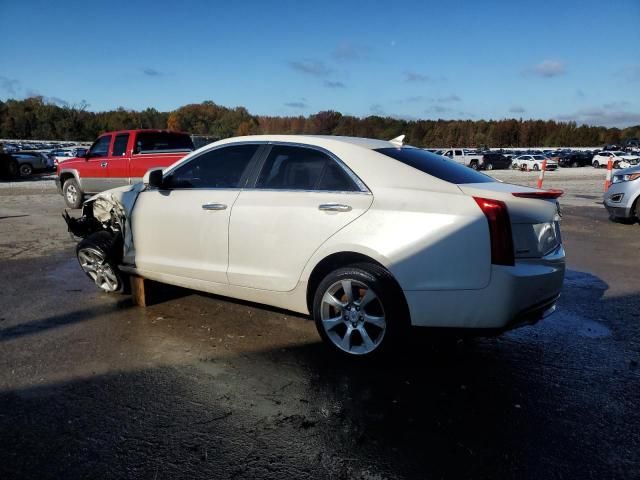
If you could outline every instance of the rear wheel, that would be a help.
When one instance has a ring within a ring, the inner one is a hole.
[[[593,167],[597,169],[600,168],[600,165],[598,161],[596,161],[598,160],[594,161],[592,165],[593,165]]]
[[[478,163],[477,161],[473,161],[470,163],[470,167],[475,170],[478,170],[479,166],[478,167]]]
[[[350,266],[333,271],[319,284],[314,297],[313,314],[317,330],[322,338],[335,352],[351,357],[370,357],[379,355],[399,342],[409,324],[402,292],[388,271],[375,264],[364,263]]]
[[[63,194],[66,205],[70,208],[76,209],[81,207],[83,200],[83,193],[80,188],[76,180],[71,178],[64,182],[63,187]]]
[[[21,177],[26,177],[30,176],[33,172],[33,167],[29,164],[21,164],[19,167],[19,173]]]
[[[78,260],[82,269],[88,277],[92,279],[96,286],[105,292],[110,293],[120,293],[126,291],[126,282],[127,276],[118,270],[117,266],[122,255],[122,244],[121,237],[108,231],[104,230],[92,234],[81,241],[76,248],[76,252]]]
[[[493,170],[493,164],[491,163],[487,163],[485,167],[487,171],[488,170]]]

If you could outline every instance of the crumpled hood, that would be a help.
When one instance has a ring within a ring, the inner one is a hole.
[[[135,247],[133,243],[132,231],[130,221],[133,208],[140,192],[145,189],[145,185],[141,182],[135,184],[116,188],[102,192],[91,197],[84,202],[84,208],[92,206],[93,215],[100,223],[106,223],[113,221],[120,226],[124,244],[123,263],[133,263],[135,256]]]

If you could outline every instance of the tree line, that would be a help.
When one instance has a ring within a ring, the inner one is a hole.
[[[578,125],[574,122],[559,122],[552,120],[503,119],[499,120],[408,120],[374,115],[362,118],[343,114],[335,111],[324,111],[308,116],[258,116],[250,114],[245,107],[228,108],[208,101],[198,104],[189,104],[170,112],[161,112],[153,108],[137,111],[120,108],[111,111],[89,112],[87,104],[64,106],[49,102],[44,97],[32,97],[22,100],[9,99],[0,103],[0,138],[89,141],[105,131],[140,128],[168,129],[184,131],[214,139],[253,134],[298,134],[341,135],[389,139],[405,133],[405,142],[420,147],[438,147],[459,146],[478,147],[593,146],[619,143],[631,138],[640,138],[640,125],[622,129],[597,126]]]

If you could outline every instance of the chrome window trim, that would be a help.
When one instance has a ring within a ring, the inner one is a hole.
[[[372,195],[370,190],[364,182],[337,156],[325,148],[318,146],[295,142],[286,142],[262,140],[256,141],[248,141],[230,142],[210,148],[195,155],[175,165],[169,170],[163,173],[163,177],[171,173],[176,169],[189,162],[203,155],[222,148],[234,146],[247,145],[266,145],[289,146],[312,149],[325,154],[338,163],[338,164],[360,190],[354,191],[324,190],[280,189],[272,189],[258,188],[254,186],[250,187],[220,188],[209,187],[195,188],[175,188],[170,190],[230,190],[251,191],[255,190],[269,192],[296,192],[319,193],[363,194]],[[264,165],[265,157],[258,162],[260,170]]]

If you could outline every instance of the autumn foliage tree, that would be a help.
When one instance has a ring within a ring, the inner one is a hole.
[[[269,134],[298,134],[339,135],[389,139],[405,133],[408,144],[424,147],[440,147],[463,146],[471,147],[594,146],[620,142],[630,138],[640,138],[640,125],[622,129],[583,125],[578,125],[574,122],[558,122],[551,120],[504,119],[500,120],[406,120],[375,115],[362,118],[343,114],[333,110],[319,112],[309,116],[253,116],[244,107],[226,108],[211,101],[183,106],[171,112],[161,112],[152,108],[138,111],[121,108],[103,112],[90,112],[86,104],[61,106],[40,96],[21,100],[0,101],[0,138],[93,140],[100,132],[134,128],[165,128],[189,132],[203,137],[208,141],[234,136],[264,133]]]

